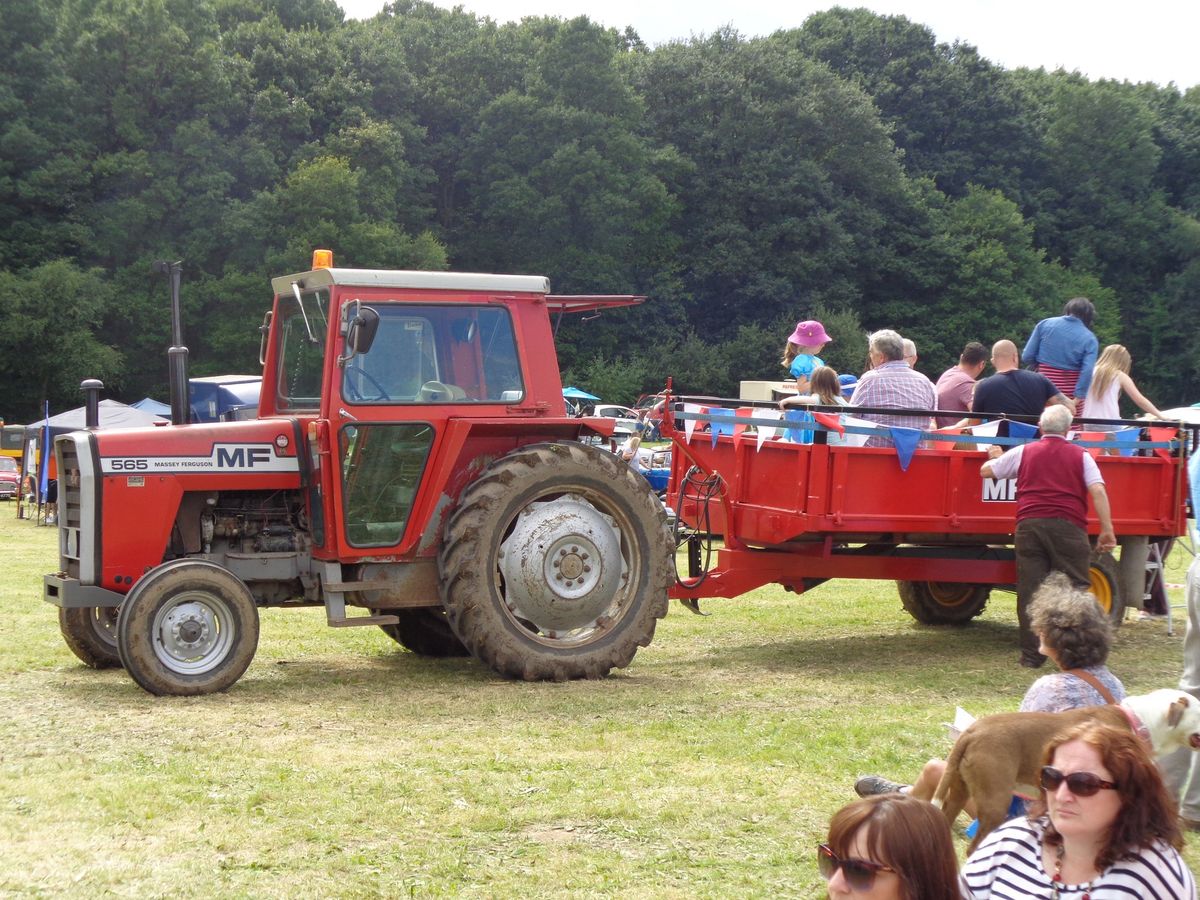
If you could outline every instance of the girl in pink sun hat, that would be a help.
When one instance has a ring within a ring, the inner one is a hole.
[[[831,339],[820,322],[813,320],[806,320],[798,323],[793,333],[789,336],[782,361],[782,365],[788,368],[790,376],[796,379],[798,393],[803,394],[809,393],[811,374],[816,367],[825,365],[823,360],[817,355]]]

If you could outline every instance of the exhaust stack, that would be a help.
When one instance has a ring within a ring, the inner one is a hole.
[[[190,418],[190,411],[188,399],[188,348],[183,345],[181,308],[180,301],[180,285],[182,265],[182,260],[174,262],[158,261],[154,264],[154,270],[169,276],[172,318],[172,345],[168,350],[168,360],[171,419],[173,425],[187,424]]]

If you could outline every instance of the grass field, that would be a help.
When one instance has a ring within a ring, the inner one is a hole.
[[[501,681],[472,660],[430,661],[403,651],[376,628],[328,630],[321,611],[265,612],[258,655],[244,678],[226,694],[199,698],[154,698],[119,671],[95,672],[78,663],[59,638],[55,610],[41,601],[41,575],[56,568],[54,529],[16,520],[10,503],[0,506],[0,596],[6,637],[0,703],[0,895],[24,897],[559,897],[822,897],[813,854],[831,813],[853,797],[852,781],[866,771],[905,777],[948,746],[944,727],[957,703],[977,714],[1013,709],[1033,676],[1018,666],[1013,596],[995,591],[982,619],[964,630],[918,627],[902,610],[891,582],[833,582],[800,597],[769,587],[737,601],[712,602],[704,619],[675,606],[630,668],[598,683],[530,684]],[[1133,693],[1177,684],[1183,633],[1169,638],[1163,621],[1124,625],[1110,663]],[[1171,558],[1167,581],[1181,583],[1187,557]],[[1194,870],[1200,867],[1200,839],[1185,851]]]

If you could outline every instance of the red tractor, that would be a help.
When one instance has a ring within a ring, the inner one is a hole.
[[[543,277],[335,268],[325,251],[318,251],[311,271],[274,279],[274,302],[262,328],[263,383],[257,420],[192,424],[186,422],[186,348],[171,348],[173,424],[154,428],[77,431],[58,438],[60,571],[45,577],[45,599],[59,607],[61,633],[76,656],[92,667],[122,665],[139,685],[154,694],[202,694],[227,689],[245,672],[257,648],[260,607],[324,606],[331,627],[375,625],[416,653],[434,656],[474,655],[503,675],[528,679],[596,678],[628,664],[666,612],[673,545],[665,510],[644,479],[611,454],[580,439],[608,437],[614,420],[566,416],[550,315],[628,305],[641,297],[553,296]],[[95,406],[99,384],[92,382],[88,405]]]

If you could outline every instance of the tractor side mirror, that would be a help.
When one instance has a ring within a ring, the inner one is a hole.
[[[347,309],[347,321],[345,327],[345,353],[339,359],[339,363],[343,364],[357,355],[369,352],[376,336],[380,322],[379,313],[373,307],[363,305],[356,299]]]

